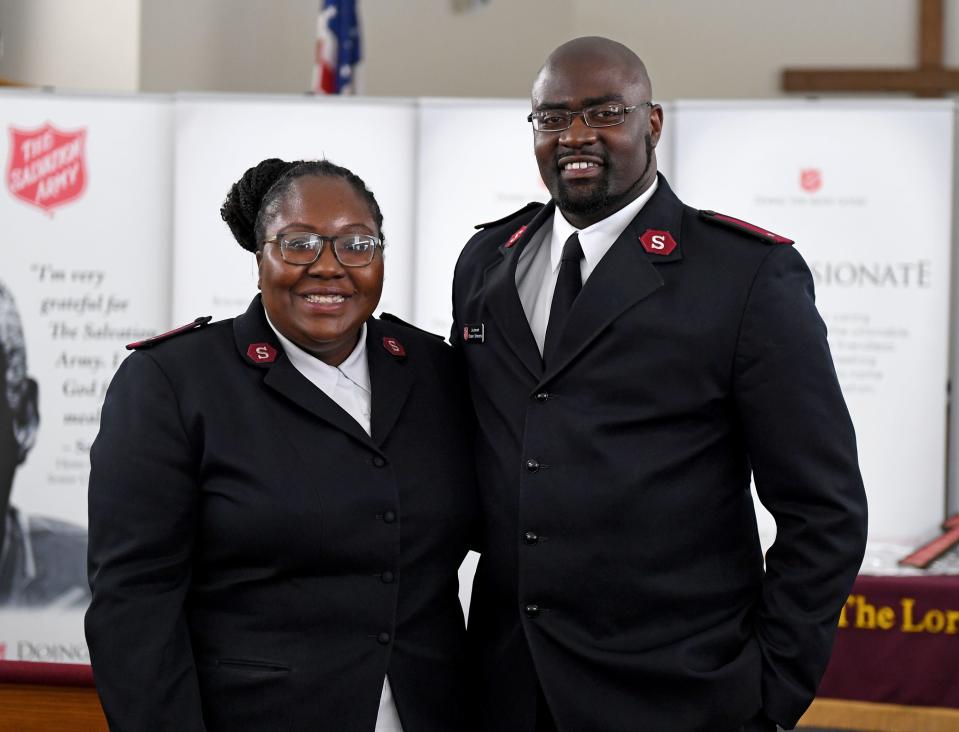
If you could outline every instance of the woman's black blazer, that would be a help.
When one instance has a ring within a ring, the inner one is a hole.
[[[112,730],[372,732],[384,677],[388,673],[404,732],[431,732],[466,729],[464,629],[456,572],[467,550],[475,508],[470,415],[452,350],[436,337],[391,321],[371,319],[366,332],[372,389],[372,436],[294,368],[268,325],[258,296],[244,315],[155,342],[131,355],[117,372],[103,406],[100,432],[91,452],[89,563],[93,600],[86,617],[86,632],[97,687]]]

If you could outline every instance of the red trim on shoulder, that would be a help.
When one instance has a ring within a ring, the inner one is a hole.
[[[204,327],[212,320],[212,316],[202,316],[189,323],[166,332],[143,340],[131,343],[126,345],[126,350],[133,350],[151,346],[185,332]]]
[[[706,218],[728,226],[728,227],[752,234],[771,243],[790,245],[794,244],[794,240],[790,239],[737,218],[722,214],[709,210],[701,210],[700,215]]]
[[[504,245],[506,249],[512,248],[521,237],[526,230],[528,226],[523,225],[511,235]]]

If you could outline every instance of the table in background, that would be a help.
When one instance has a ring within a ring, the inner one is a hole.
[[[843,612],[830,663],[820,686],[817,699],[799,725],[890,732],[959,732],[959,575],[885,576],[859,575]]]

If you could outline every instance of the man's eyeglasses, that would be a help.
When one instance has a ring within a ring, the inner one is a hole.
[[[335,259],[344,267],[364,267],[372,262],[377,248],[381,249],[385,246],[382,240],[373,236],[357,234],[351,234],[336,236],[325,236],[310,232],[288,232],[263,242],[262,244],[275,243],[279,245],[281,257],[285,262],[296,265],[309,265],[316,261],[321,254],[325,242],[330,242]]]
[[[558,109],[554,110],[543,110],[531,113],[526,120],[531,122],[535,131],[556,132],[563,131],[571,127],[573,119],[578,115],[582,115],[586,125],[595,128],[615,126],[624,123],[626,114],[638,108],[653,105],[650,100],[637,105],[627,106],[621,103],[609,103],[592,106],[575,111]]]

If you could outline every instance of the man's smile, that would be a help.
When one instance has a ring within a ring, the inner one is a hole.
[[[605,166],[605,162],[601,158],[594,156],[574,156],[568,155],[560,158],[558,162],[558,166],[561,179],[566,180],[572,180],[584,178],[592,178],[598,176],[602,171]]]

